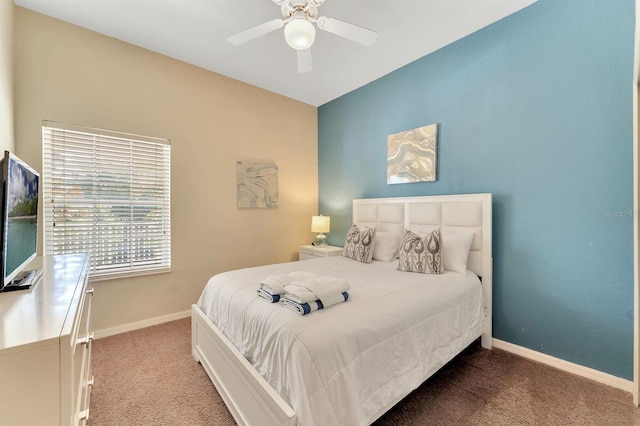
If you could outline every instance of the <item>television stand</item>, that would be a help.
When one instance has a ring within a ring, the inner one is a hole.
[[[14,278],[15,279],[1,290],[3,292],[22,290],[31,288],[32,285],[36,284],[39,280],[42,274],[42,269],[36,269],[22,272]]]

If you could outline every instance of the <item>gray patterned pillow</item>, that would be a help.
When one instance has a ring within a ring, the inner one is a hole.
[[[343,253],[344,256],[364,263],[371,263],[373,254],[373,249],[376,231],[375,228],[370,228],[364,227],[361,231],[356,224],[353,224],[347,233]]]
[[[423,237],[408,230],[405,230],[399,253],[399,263],[397,269],[401,271],[425,273],[430,274],[441,274],[443,270],[443,266],[441,253],[442,249],[442,242],[439,228],[435,230]]]

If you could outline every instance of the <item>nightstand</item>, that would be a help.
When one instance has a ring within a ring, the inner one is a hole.
[[[330,246],[323,247],[310,245],[306,245],[299,248],[299,260],[304,260],[323,257],[336,256],[340,256],[343,252],[343,248],[340,247]]]

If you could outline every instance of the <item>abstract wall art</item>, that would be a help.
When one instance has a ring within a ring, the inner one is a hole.
[[[436,181],[437,143],[437,124],[432,124],[411,130],[389,135],[388,140],[387,165],[387,184],[393,184],[423,182]]]
[[[239,161],[237,163],[237,208],[267,208],[272,209],[278,207],[278,166],[274,163],[250,163]]]

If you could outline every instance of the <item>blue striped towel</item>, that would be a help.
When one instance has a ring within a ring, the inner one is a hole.
[[[274,303],[280,301],[281,297],[279,294],[271,294],[270,292],[263,288],[258,288],[257,291],[258,296],[264,300],[269,301],[267,302]]]
[[[298,303],[286,297],[281,299],[281,304],[285,307],[292,310],[300,315],[305,315],[314,311],[319,310],[325,308],[320,300],[317,300],[313,302],[305,303]],[[345,302],[349,296],[347,292],[342,292]]]

